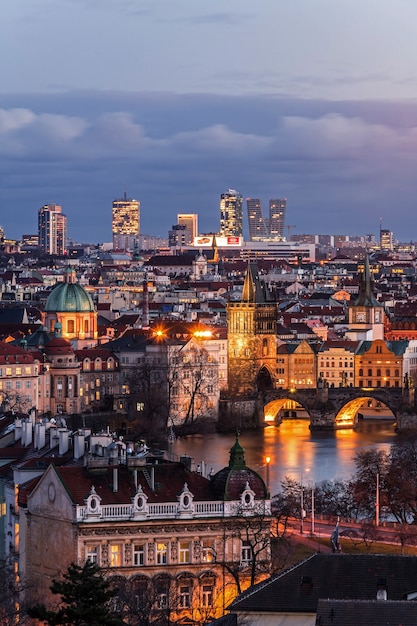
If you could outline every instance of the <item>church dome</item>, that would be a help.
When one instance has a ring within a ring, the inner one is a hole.
[[[256,500],[266,499],[268,496],[268,490],[263,480],[259,474],[246,465],[244,454],[244,450],[236,437],[236,441],[230,452],[230,456],[229,465],[218,472],[212,478],[212,483],[216,496],[227,501],[239,499],[243,491],[249,486],[253,492]]]
[[[94,312],[94,305],[91,296],[86,292],[84,288],[73,280],[71,272],[69,272],[65,282],[57,284],[48,297],[45,306],[45,312],[62,312],[66,313],[79,312]]]

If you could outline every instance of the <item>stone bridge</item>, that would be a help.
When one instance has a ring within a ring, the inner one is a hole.
[[[365,405],[368,399],[376,400],[387,407],[394,415],[397,429],[417,428],[417,410],[414,399],[414,389],[408,389],[389,387],[368,388],[340,387],[338,388],[324,388],[309,390],[291,390],[287,389],[267,390],[260,392],[258,398],[258,415],[263,414],[264,422],[279,424],[282,420],[280,413],[289,400],[295,401],[310,416],[310,430],[317,430],[347,428],[352,428],[357,421],[357,414],[361,406]]]

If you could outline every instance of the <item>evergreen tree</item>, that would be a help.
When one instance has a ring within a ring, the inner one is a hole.
[[[117,594],[117,590],[111,589],[110,584],[102,575],[98,566],[87,560],[82,567],[72,562],[60,580],[53,580],[50,588],[53,594],[57,594],[61,596],[60,608],[56,611],[48,610],[44,604],[38,604],[28,609],[28,616],[44,621],[51,626],[122,626],[122,621],[109,609],[109,601]]]

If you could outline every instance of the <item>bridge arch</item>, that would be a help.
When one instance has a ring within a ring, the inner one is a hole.
[[[409,398],[405,397],[401,388],[364,388],[343,387],[312,390],[290,390],[286,389],[274,390],[262,394],[263,414],[263,422],[279,424],[283,418],[279,414],[289,401],[297,404],[297,408],[303,409],[310,418],[310,430],[350,428],[354,427],[358,421],[358,412],[369,400],[379,402],[393,413],[393,422],[398,422],[399,412],[404,412],[404,407],[408,406],[410,414],[415,412]]]

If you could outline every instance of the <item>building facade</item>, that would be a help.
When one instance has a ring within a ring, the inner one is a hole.
[[[260,199],[246,198],[250,241],[262,241],[269,237],[269,229],[264,219],[261,201]]]
[[[198,236],[198,214],[194,213],[189,214],[183,213],[179,213],[181,214],[177,214],[177,226],[184,226],[189,233],[189,237],[185,244],[191,244],[194,240],[194,238]]]
[[[67,217],[62,212],[62,206],[54,204],[47,204],[40,208],[38,212],[38,239],[40,248],[45,254],[61,256],[67,254]]]
[[[287,199],[285,198],[283,199],[271,199],[269,202],[269,233],[271,238],[275,238],[282,239],[285,237],[285,225],[286,205]]]
[[[113,249],[119,251],[133,251],[140,233],[140,201],[130,198],[124,192],[124,198],[113,200],[112,207],[112,227]]]
[[[221,194],[220,201],[220,235],[226,237],[241,237],[243,234],[243,220],[242,195],[235,190],[230,189],[225,193]]]
[[[142,460],[113,441],[105,450],[110,456],[88,460],[86,466],[56,467],[51,464],[37,484],[19,497],[19,571],[21,578],[28,582],[28,592],[48,603],[51,599],[49,589],[52,579],[72,562],[83,564],[87,559],[100,566],[118,589],[115,608],[154,617],[168,612],[175,622],[202,624],[223,614],[228,603],[251,582],[252,560],[256,559],[257,569],[254,583],[265,578],[270,570],[270,531],[271,515],[269,495],[262,479],[257,473],[246,466],[243,450],[237,440],[230,452],[229,464],[210,478],[189,470],[185,464],[152,459]],[[84,449],[84,434],[76,433],[74,447]],[[239,571],[239,578],[231,574]]]

